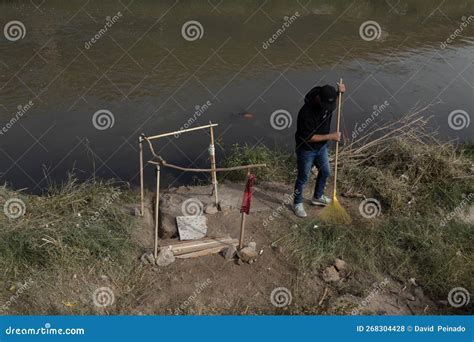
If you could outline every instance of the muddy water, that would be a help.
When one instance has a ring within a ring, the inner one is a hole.
[[[429,113],[442,138],[472,141],[474,123],[466,124],[473,118],[474,54],[474,3],[470,1],[443,2],[440,7],[437,1],[303,1],[238,1],[209,2],[184,1],[99,1],[48,1],[41,4],[27,1],[0,1],[0,15],[2,27],[13,21],[20,21],[19,32],[4,32],[0,39],[0,165],[1,181],[37,192],[47,187],[49,181],[61,181],[71,169],[82,179],[90,177],[114,178],[136,184],[138,168],[137,140],[140,133],[150,135],[213,122],[219,123],[216,134],[221,145],[217,149],[217,159],[224,157],[224,149],[235,143],[278,145],[292,151],[296,117],[305,92],[317,84],[333,83],[342,76],[348,89],[344,104],[344,132],[349,137],[360,134],[360,127],[376,125],[382,120],[394,118],[418,105],[434,104]],[[188,166],[206,166],[209,135],[205,132],[196,132],[158,141],[156,147],[168,161]],[[164,183],[173,184],[189,180],[191,176],[164,171]],[[196,31],[181,31],[187,21],[197,21]],[[367,21],[376,21],[371,30],[360,32],[360,26]],[[281,120],[271,121],[272,113],[279,110]],[[147,170],[147,182],[151,185],[152,169]],[[99,110],[100,120],[92,120]]]

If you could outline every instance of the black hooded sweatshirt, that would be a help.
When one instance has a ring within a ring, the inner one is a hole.
[[[322,147],[328,141],[314,142],[309,141],[314,134],[323,135],[330,133],[331,122],[332,114],[336,106],[336,101],[331,104],[327,104],[316,101],[315,97],[319,94],[321,87],[317,86],[312,89],[306,94],[304,102],[305,102],[298,114],[297,123],[297,130],[295,135],[296,145],[296,149],[312,150],[316,150]]]

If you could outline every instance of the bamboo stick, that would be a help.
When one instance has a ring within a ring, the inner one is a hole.
[[[150,140],[161,138],[163,137],[175,135],[183,133],[207,128],[212,127],[218,126],[218,124],[211,124],[213,125],[208,125],[191,128],[162,134],[149,137],[146,138]]]
[[[214,131],[211,120],[209,123],[210,127],[210,135],[211,143],[210,147],[211,169],[214,169],[214,171],[211,171],[213,188],[214,192],[215,202],[216,208],[218,208],[218,202],[219,202],[218,198],[217,179],[217,175],[215,170],[216,168],[216,156],[214,140]]]
[[[164,161],[160,162],[156,162],[151,160],[147,162],[156,165],[160,165],[164,167],[167,167],[183,171],[192,172],[210,172],[214,171],[218,172],[227,171],[232,171],[246,169],[250,167],[267,167],[267,165],[265,164],[253,164],[233,167],[223,168],[208,169],[190,168],[186,168],[182,167],[172,164],[170,164]]]
[[[143,218],[144,214],[144,170],[143,149],[143,139],[140,135],[139,140],[139,145],[140,173],[140,185],[141,205],[140,214]]]
[[[155,260],[156,260],[158,253],[158,235],[159,217],[159,213],[160,183],[160,167],[161,166],[157,165],[156,170],[156,193],[155,214],[155,237],[154,250],[154,254]]]

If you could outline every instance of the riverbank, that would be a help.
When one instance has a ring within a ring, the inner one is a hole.
[[[473,182],[474,152],[473,145],[459,146],[439,143],[412,121],[400,131],[391,129],[375,138],[347,143],[341,153],[340,200],[354,221],[349,225],[328,225],[318,219],[319,209],[308,205],[308,219],[296,219],[290,208],[294,168],[293,157],[261,146],[235,146],[223,165],[228,166],[265,162],[270,166],[257,172],[254,201],[256,210],[248,218],[247,242],[255,241],[260,255],[255,263],[240,265],[219,255],[177,261],[168,267],[153,266],[141,261],[139,257],[152,248],[153,204],[148,203],[148,215],[142,218],[134,214],[140,193],[124,184],[94,180],[79,184],[72,175],[68,182],[51,188],[45,196],[34,196],[1,188],[2,205],[8,205],[7,215],[0,216],[0,308],[3,314],[461,314],[473,308],[470,302],[456,309],[449,294],[455,288],[463,288],[472,293],[473,256]],[[218,213],[207,214],[209,227],[224,228],[233,235],[238,231],[239,209],[234,207]],[[243,189],[243,173],[230,173],[220,178],[221,189]],[[164,197],[178,193],[184,198],[212,190],[208,184],[168,190]],[[306,188],[305,198],[310,198],[311,183]]]

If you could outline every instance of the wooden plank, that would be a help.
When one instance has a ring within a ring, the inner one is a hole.
[[[160,247],[165,247],[169,246],[176,247],[190,247],[199,245],[203,243],[210,242],[222,242],[231,240],[233,239],[229,236],[225,236],[227,237],[206,238],[201,239],[197,240],[187,241],[161,241]]]
[[[224,241],[213,241],[215,242],[209,241],[209,242],[194,246],[189,246],[185,248],[179,248],[171,247],[172,252],[176,256],[192,252],[200,251],[200,250],[212,248],[223,247],[225,248],[234,245],[235,247],[238,243],[238,239],[230,239],[232,240]]]
[[[183,259],[188,258],[192,258],[209,255],[218,253],[222,251],[229,246],[220,246],[218,247],[209,248],[202,250],[201,250],[194,252],[178,255],[175,257],[178,258]]]
[[[184,241],[168,239],[169,240],[161,240],[161,247],[172,246],[187,246],[196,245],[202,242],[211,241],[218,241],[231,240],[233,239],[229,236],[222,236],[218,237],[209,237],[197,240],[191,241]]]

